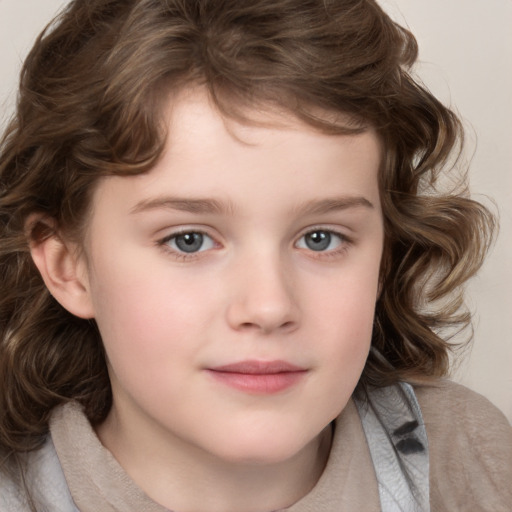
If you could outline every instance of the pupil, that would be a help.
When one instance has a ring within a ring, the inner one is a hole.
[[[309,249],[316,251],[322,251],[328,248],[331,242],[331,234],[327,232],[323,231],[318,231],[311,233],[307,234],[305,238],[306,244]]]
[[[176,245],[181,251],[185,252],[190,253],[198,251],[201,247],[203,243],[203,235],[200,233],[188,233],[177,236],[175,241]]]

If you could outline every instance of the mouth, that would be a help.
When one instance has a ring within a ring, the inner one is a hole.
[[[304,378],[307,373],[306,369],[292,364],[285,361],[266,361],[249,360],[208,368],[207,371],[216,381],[240,391],[255,394],[272,394],[281,392],[296,385]]]

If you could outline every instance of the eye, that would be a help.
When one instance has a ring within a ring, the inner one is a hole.
[[[322,252],[336,250],[346,241],[342,235],[328,230],[324,230],[316,229],[318,230],[311,231],[302,236],[296,244],[297,247],[303,249],[308,249],[317,252]]]
[[[205,251],[215,247],[215,243],[213,239],[205,233],[191,231],[172,235],[161,241],[164,244],[175,251],[183,253],[195,253]]]

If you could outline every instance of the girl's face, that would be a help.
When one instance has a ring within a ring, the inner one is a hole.
[[[174,449],[233,463],[272,463],[291,459],[312,443],[345,406],[360,377],[370,345],[383,241],[383,225],[377,177],[381,154],[377,136],[371,131],[352,136],[323,135],[291,117],[268,113],[266,127],[244,126],[222,118],[199,91],[183,96],[168,109],[169,136],[164,156],[150,173],[133,177],[110,177],[103,180],[95,192],[86,243],[87,267],[85,280],[91,306],[105,345],[113,391],[113,409],[105,425],[135,443],[150,443],[154,451]]]

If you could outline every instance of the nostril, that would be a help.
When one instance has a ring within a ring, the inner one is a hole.
[[[248,331],[253,330],[262,331],[268,333],[275,331],[285,331],[285,332],[293,330],[296,326],[296,322],[292,321],[287,321],[279,325],[261,324],[254,322],[246,322],[239,324],[238,329],[244,331]]]

